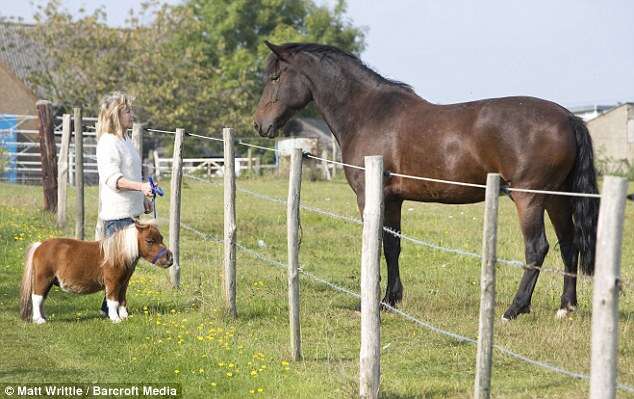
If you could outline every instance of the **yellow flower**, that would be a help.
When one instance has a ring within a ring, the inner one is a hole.
[[[180,372],[180,370],[176,369],[174,370],[175,374],[179,374]]]
[[[264,389],[260,387],[258,389],[257,387],[257,392],[261,393],[262,391],[263,393]]]
[[[226,375],[228,377],[232,377],[233,375],[233,373],[231,372],[227,372]]]
[[[253,376],[257,375],[257,370],[253,370],[249,373]]]
[[[252,389],[249,391],[251,394],[255,394],[255,391],[256,390]]]
[[[204,374],[204,369],[203,368],[199,368],[198,372],[202,374],[203,372]]]
[[[211,385],[213,387],[215,387],[217,384],[214,382],[212,382]]]

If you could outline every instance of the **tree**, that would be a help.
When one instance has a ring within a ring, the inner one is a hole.
[[[108,27],[104,8],[99,8],[90,15],[81,10],[78,19],[60,9],[60,0],[50,0],[39,8],[35,16],[35,25],[26,33],[37,49],[38,65],[30,74],[30,82],[47,93],[48,97],[64,111],[80,105],[86,109],[85,114],[96,114],[101,96],[115,90],[123,90],[134,96],[138,119],[153,127],[168,129],[179,127],[202,134],[218,134],[223,126],[233,126],[239,135],[252,134],[252,115],[262,87],[261,70],[269,51],[263,44],[264,38],[274,42],[305,41],[331,44],[357,54],[364,48],[364,33],[344,19],[345,1],[339,1],[333,11],[310,0],[190,0],[179,6],[164,5],[158,0],[146,2],[138,15],[131,13],[123,29]],[[185,152],[192,153],[194,149],[186,145]]]

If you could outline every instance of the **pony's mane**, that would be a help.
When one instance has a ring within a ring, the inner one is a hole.
[[[362,72],[373,79],[378,83],[404,90],[411,93],[415,93],[410,85],[399,81],[386,78],[381,75],[368,66],[356,56],[350,53],[333,46],[313,43],[288,43],[279,46],[291,54],[306,53],[318,56],[321,61],[328,60],[337,63],[341,61],[346,61],[355,66]],[[275,70],[278,59],[274,56],[268,60],[266,71],[267,76],[271,74]]]
[[[139,257],[138,244],[138,231],[134,223],[131,225],[114,233],[113,235],[100,241],[100,246],[103,257],[103,264],[110,263],[117,265],[130,265]],[[149,225],[156,226],[156,220],[148,220],[150,221],[136,222],[142,225]]]

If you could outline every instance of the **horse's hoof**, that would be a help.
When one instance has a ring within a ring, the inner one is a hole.
[[[128,318],[128,313],[126,308],[122,306],[118,309],[119,318],[123,320]]]
[[[108,315],[109,314],[105,311],[101,310],[99,310],[99,315],[103,317],[107,317]]]
[[[561,320],[572,314],[576,309],[576,307],[574,306],[569,305],[565,308],[558,309],[555,316],[556,320],[557,319]]]
[[[42,324],[46,323],[46,319],[42,318],[37,318],[39,319],[34,319],[33,322],[35,324]]]
[[[111,318],[112,323],[117,324],[115,323],[120,323],[122,320],[118,317],[116,318]]]

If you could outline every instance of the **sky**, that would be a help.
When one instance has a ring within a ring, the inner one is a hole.
[[[568,107],[634,101],[634,1],[626,0],[530,0],[493,0],[483,1],[461,0],[348,0],[347,20],[366,30],[366,49],[360,56],[366,63],[384,76],[410,84],[420,96],[432,102],[447,103],[511,95],[531,95],[555,101]],[[140,2],[121,0],[62,0],[63,7],[74,13],[82,6],[89,11],[102,4],[106,6],[109,24],[122,25],[130,7],[139,8]],[[1,0],[0,15],[22,17],[28,21],[35,8],[30,2]],[[331,5],[335,0],[316,0],[321,4]],[[167,0],[175,4],[181,0]]]

